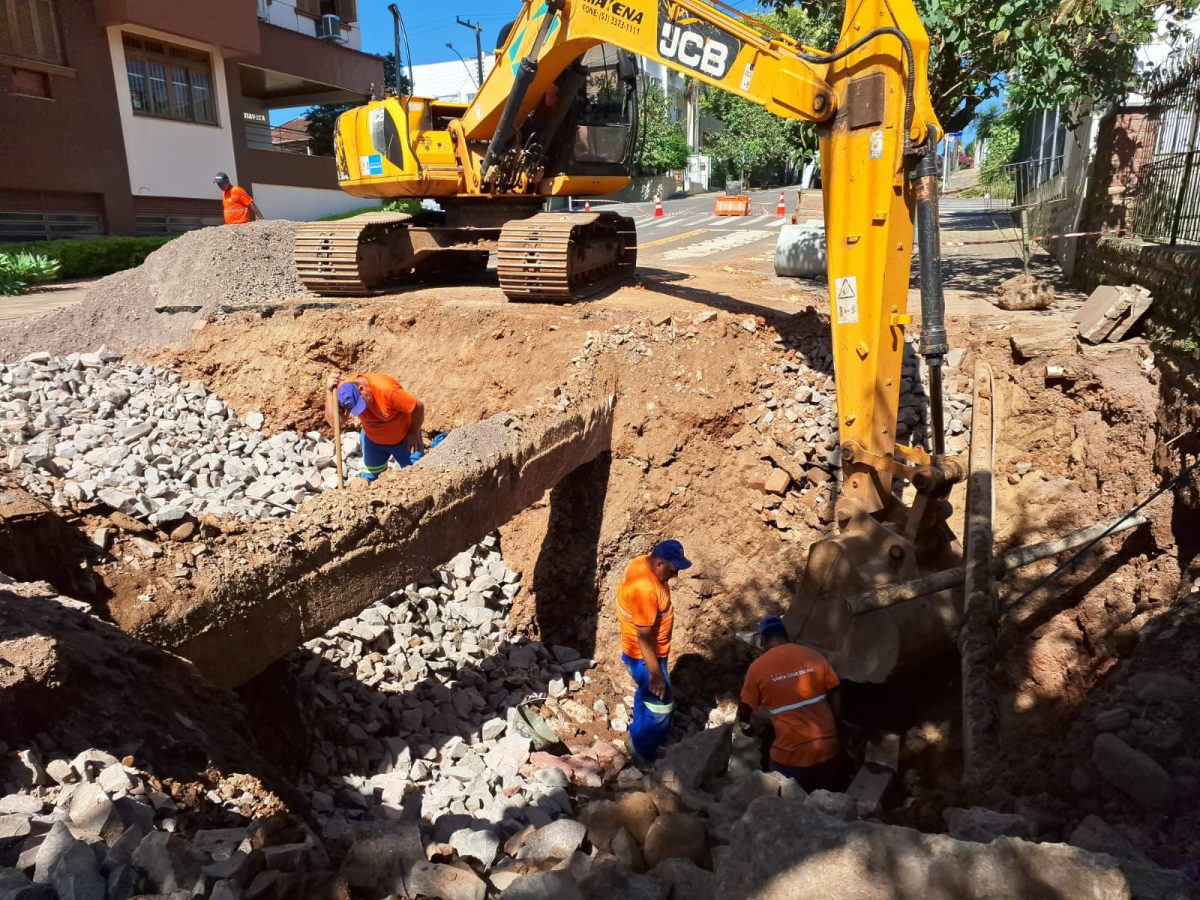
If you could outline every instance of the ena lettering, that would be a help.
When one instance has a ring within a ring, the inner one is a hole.
[[[628,4],[621,2],[613,2],[613,0],[592,0],[593,4],[601,9],[609,11],[613,15],[621,17],[632,24],[639,25],[643,22],[644,17],[644,13],[630,8]]]

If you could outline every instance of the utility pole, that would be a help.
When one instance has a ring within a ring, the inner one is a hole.
[[[481,89],[484,79],[482,41],[482,25],[478,23],[473,23],[460,17],[456,16],[456,23],[474,31],[477,48],[477,66],[478,84]]]

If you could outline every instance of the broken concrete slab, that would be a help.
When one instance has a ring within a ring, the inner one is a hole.
[[[526,421],[509,414],[457,430],[441,447],[414,467],[372,483],[356,482],[348,491],[328,492],[305,503],[299,512],[285,521],[258,521],[243,534],[221,536],[208,542],[210,553],[197,559],[191,581],[175,583],[169,593],[124,589],[123,596],[151,598],[109,605],[114,620],[123,630],[191,660],[210,680],[222,687],[236,687],[300,645],[410,583],[478,541],[537,500],[569,474],[610,448],[614,399],[610,396],[587,403],[577,402],[570,412]],[[147,587],[157,582],[174,563],[169,559],[147,561],[141,577]]]
[[[1113,859],[1061,844],[1038,844],[1002,836],[989,844],[958,841],[945,835],[929,835],[912,829],[865,822],[843,823],[792,801],[769,797],[757,799],[733,829],[730,852],[719,855],[716,896],[754,897],[758,900],[806,900],[812,896],[853,897],[857,900],[893,900],[897,897],[918,897],[939,900],[1006,897],[1054,897],[1058,900],[1125,900],[1131,896],[1128,882]]]
[[[1143,808],[1150,810],[1168,810],[1174,805],[1175,796],[1170,775],[1153,759],[1141,751],[1131,747],[1113,733],[1104,733],[1096,736],[1093,743],[1092,761],[1102,778]]]
[[[1094,290],[1083,307],[1079,309],[1073,318],[1078,325],[1079,337],[1092,344],[1104,341],[1119,341],[1125,337],[1152,305],[1152,299],[1149,291],[1138,285],[1123,286],[1101,285]]]
[[[1019,331],[1010,335],[1010,342],[1015,355],[1023,359],[1031,359],[1043,356],[1072,355],[1077,351],[1076,334],[1067,326],[1055,323],[1051,326],[1048,322],[1046,327],[1040,327],[1036,330]]]

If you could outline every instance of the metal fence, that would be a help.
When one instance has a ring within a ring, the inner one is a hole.
[[[1142,140],[1145,150],[1138,168],[1130,219],[1131,230],[1144,239],[1167,244],[1200,244],[1200,85],[1200,46],[1199,42],[1152,79],[1146,92],[1149,111]]]

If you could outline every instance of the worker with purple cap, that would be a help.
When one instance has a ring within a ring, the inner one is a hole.
[[[769,768],[795,780],[807,791],[822,789],[837,791],[844,789],[840,747],[836,719],[840,680],[825,657],[814,649],[791,642],[782,620],[770,615],[760,623],[759,632],[765,652],[751,664],[745,678],[738,709],[738,717],[744,731],[750,731],[756,719],[768,721],[773,735],[769,752]]]
[[[331,376],[326,384],[325,419],[331,426],[339,415],[343,424],[347,424],[347,417],[356,417],[362,427],[363,479],[373,482],[387,467],[391,458],[402,468],[410,466],[424,455],[425,447],[422,432],[425,410],[423,403],[407,392],[393,376],[377,373],[359,373],[343,383],[337,376]],[[445,435],[437,435],[429,445],[436,446]]]
[[[672,711],[674,707],[668,669],[673,629],[673,613],[669,583],[678,573],[692,566],[679,540],[664,540],[656,545],[649,554],[637,557],[630,562],[617,592],[617,615],[621,638],[622,660],[636,685],[633,715],[629,730],[631,747],[644,763],[652,762],[669,735]]]

